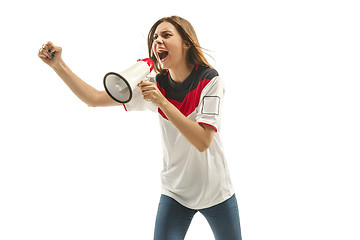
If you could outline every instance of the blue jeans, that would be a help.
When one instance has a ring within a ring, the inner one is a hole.
[[[235,193],[231,198],[219,204],[209,208],[197,210],[190,209],[180,204],[172,198],[165,195],[161,195],[160,201],[157,214],[155,226],[154,240],[183,240],[189,227],[194,215],[199,211],[207,220],[212,230],[216,240],[241,240],[241,234],[239,214]]]

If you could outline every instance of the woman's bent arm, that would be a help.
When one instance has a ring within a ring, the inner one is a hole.
[[[147,81],[142,81],[139,85],[143,95],[144,99],[152,102],[162,110],[167,117],[189,142],[201,152],[207,150],[211,144],[215,134],[215,129],[209,126],[197,123],[184,116],[173,104],[169,102],[159,90],[155,84]]]

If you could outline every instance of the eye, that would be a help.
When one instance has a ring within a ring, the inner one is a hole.
[[[173,34],[171,32],[167,32],[163,31],[165,32],[160,33],[160,36],[164,39],[166,39],[172,36]],[[153,41],[157,40],[159,38],[159,34],[155,33],[157,34],[154,34],[153,39]]]
[[[166,32],[164,34],[163,32],[163,37],[166,38],[170,37],[172,35],[170,33]]]

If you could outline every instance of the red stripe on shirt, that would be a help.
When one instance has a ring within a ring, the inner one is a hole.
[[[189,115],[198,107],[200,100],[200,98],[202,91],[211,80],[212,79],[204,79],[200,81],[197,87],[188,93],[182,102],[167,98],[167,100],[173,104],[183,115],[187,117]],[[159,82],[157,85],[162,94],[166,97],[165,90],[159,86]],[[158,111],[161,115],[163,117],[168,120],[168,119],[165,114],[164,114],[160,108],[158,108]]]
[[[213,128],[217,133],[217,128],[212,125],[211,125],[207,123],[202,122],[198,122],[198,124],[201,124],[206,125]]]

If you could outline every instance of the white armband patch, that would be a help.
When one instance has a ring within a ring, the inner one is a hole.
[[[202,100],[203,101],[202,106],[201,112],[202,114],[215,115],[219,115],[220,99],[220,97],[216,96],[204,96]]]

